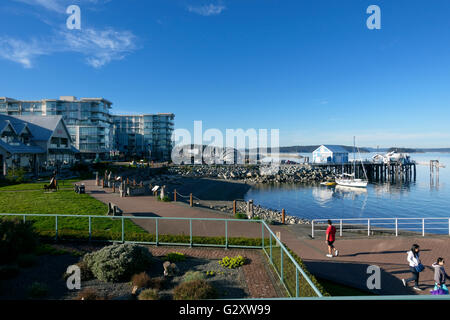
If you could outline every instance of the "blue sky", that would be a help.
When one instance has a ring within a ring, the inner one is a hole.
[[[355,134],[359,146],[450,147],[450,25],[448,0],[419,1],[311,0],[148,0],[2,0],[0,6],[0,95],[20,99],[56,98],[62,95],[74,95],[78,97],[104,97],[114,102],[114,113],[143,113],[172,112],[176,114],[176,127],[192,130],[194,120],[203,120],[203,128],[234,129],[280,129],[280,145],[337,144],[351,144]],[[82,30],[67,30],[65,9],[72,4],[81,6]],[[374,3],[381,8],[381,30],[369,30],[366,26],[366,8]]]

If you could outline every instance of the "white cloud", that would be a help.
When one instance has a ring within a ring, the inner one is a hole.
[[[40,42],[34,39],[27,42],[19,39],[15,39],[10,37],[0,37],[0,57],[4,59],[12,61],[20,64],[27,69],[32,67],[34,58],[38,56],[43,55],[49,54],[49,51],[42,46]]]
[[[78,52],[86,56],[86,60],[88,64],[95,68],[99,68],[114,60],[121,60],[129,53],[135,50],[135,38],[134,34],[128,31],[116,31],[111,28],[105,30],[85,29],[76,32],[70,31],[61,32],[61,34],[64,44],[69,51]]]
[[[110,2],[112,0],[78,0],[77,3],[74,3],[74,0],[13,0],[19,2],[26,3],[24,4],[39,6],[51,11],[54,11],[60,13],[65,13],[67,7],[72,4],[81,4],[86,3],[96,5],[98,5]]]
[[[0,35],[0,58],[12,61],[20,64],[26,68],[32,68],[34,60],[39,56],[65,52],[74,52],[84,55],[87,64],[95,68],[100,68],[113,61],[121,60],[136,49],[136,36],[130,31],[119,31],[109,27],[104,29],[86,28],[79,30],[69,30],[55,24],[50,24],[53,28],[53,34],[39,40],[32,38],[29,40]],[[35,6],[43,7],[50,11],[50,16],[55,17],[61,13],[65,13],[66,6],[74,2],[74,0],[13,0]],[[84,3],[94,5],[104,4],[113,0],[77,0],[77,4]]]
[[[48,10],[59,12],[64,12],[65,8],[63,4],[64,1],[58,0],[16,0],[14,1],[25,3],[31,5],[35,5],[43,7]]]
[[[135,41],[136,37],[131,31],[117,31],[111,28],[100,30],[90,28],[79,30],[67,30],[61,31],[53,37],[40,41],[33,39],[26,41],[10,37],[0,37],[0,58],[12,61],[20,64],[26,68],[33,68],[33,62],[38,56],[54,54],[60,52],[74,52],[79,53],[85,56],[87,64],[95,68],[100,68],[113,61],[121,60],[128,54],[132,52],[136,49]]]
[[[191,12],[204,16],[208,16],[217,15],[219,14],[226,9],[226,7],[222,5],[208,4],[209,5],[197,6],[188,6],[188,11]]]

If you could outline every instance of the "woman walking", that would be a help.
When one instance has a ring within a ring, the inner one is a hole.
[[[424,268],[420,260],[420,249],[419,245],[415,244],[413,244],[411,250],[407,252],[407,260],[409,264],[409,268],[411,273],[412,273],[412,277],[411,277],[407,279],[402,279],[403,284],[406,288],[408,282],[414,281],[415,283],[413,289],[418,291],[422,291],[423,290],[419,288],[419,275],[421,271],[423,271]]]

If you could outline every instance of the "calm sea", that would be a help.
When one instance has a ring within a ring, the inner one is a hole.
[[[328,187],[317,185],[259,185],[251,188],[246,195],[245,200],[253,199],[255,203],[265,207],[280,210],[284,208],[287,214],[309,219],[362,218],[401,217],[450,217],[450,153],[424,153],[422,154],[411,154],[411,158],[419,162],[427,163],[431,160],[438,160],[447,167],[440,169],[439,181],[430,179],[430,170],[428,165],[417,165],[417,178],[414,182],[392,184],[388,183],[370,184],[367,189],[355,190],[347,190],[336,187]],[[362,158],[368,158],[372,155],[362,154]]]

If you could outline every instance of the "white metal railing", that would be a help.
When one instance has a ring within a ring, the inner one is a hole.
[[[367,232],[367,236],[371,236],[376,232],[390,232],[396,236],[398,236],[400,231],[416,232],[424,236],[427,234],[448,234],[450,237],[450,217],[443,217],[437,218],[433,217],[427,218],[422,217],[418,218],[360,218],[330,219],[342,238],[344,231],[359,232]],[[316,232],[325,232],[328,219],[315,219],[311,221],[311,235],[314,239]]]

